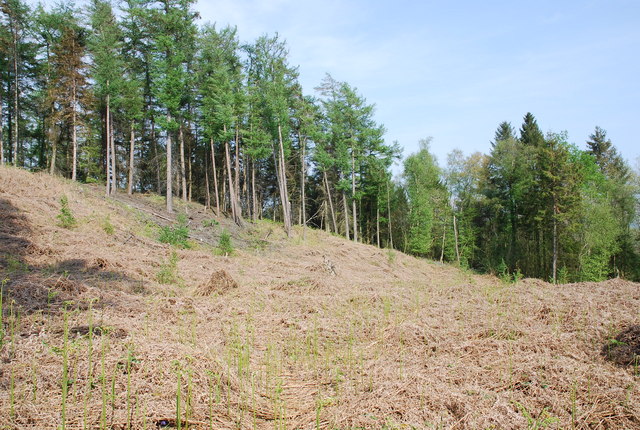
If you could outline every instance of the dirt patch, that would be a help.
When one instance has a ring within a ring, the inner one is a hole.
[[[633,325],[620,332],[614,339],[609,339],[602,349],[602,355],[604,355],[606,359],[622,366],[636,366],[640,365],[640,325]]]
[[[320,281],[307,277],[301,277],[303,278],[294,279],[286,282],[278,283],[273,287],[274,290],[289,291],[300,291],[304,290],[309,291],[322,290],[326,290],[326,285]]]
[[[209,296],[215,293],[219,294],[223,294],[232,289],[238,288],[238,284],[236,282],[225,270],[221,269],[214,272],[210,277],[208,281],[198,286],[194,294],[196,296]]]

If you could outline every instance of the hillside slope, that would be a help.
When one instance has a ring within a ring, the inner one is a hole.
[[[640,393],[638,367],[612,364],[602,354],[603,344],[615,347],[622,342],[612,340],[619,331],[640,322],[640,285],[620,280],[555,286],[531,279],[512,284],[366,245],[355,244],[319,231],[308,230],[304,242],[298,229],[294,238],[287,239],[278,225],[264,221],[241,229],[193,204],[179,203],[178,208],[188,216],[192,248],[180,249],[157,241],[160,226],[170,225],[174,218],[163,212],[160,197],[144,196],[105,198],[101,188],[76,184],[46,175],[0,166],[0,279],[3,283],[3,335],[0,353],[0,429],[103,428],[293,429],[421,428],[640,428]],[[70,229],[59,226],[60,198],[65,194],[78,225]],[[216,244],[224,228],[230,232],[237,250],[230,256],[216,255]]]

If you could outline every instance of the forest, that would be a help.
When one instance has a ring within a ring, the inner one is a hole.
[[[596,126],[583,148],[570,142],[566,132],[544,134],[533,114],[527,112],[519,129],[507,122],[498,123],[489,154],[451,152],[442,167],[429,150],[430,137],[420,142],[420,150],[403,158],[399,143],[385,141],[385,127],[375,120],[375,107],[353,86],[327,75],[309,95],[302,91],[297,68],[289,63],[287,43],[278,35],[265,35],[249,43],[242,43],[235,28],[200,23],[192,0],[123,0],[117,8],[108,1],[92,0],[83,10],[68,4],[32,8],[21,0],[2,0],[0,39],[0,163],[57,174],[73,181],[102,184],[105,194],[158,192],[166,198],[166,211],[173,212],[173,198],[202,202],[218,216],[229,216],[239,225],[266,218],[282,224],[287,233],[312,226],[358,241],[508,278],[535,277],[558,283],[603,280],[612,277],[640,280],[640,247],[637,176],[601,128]],[[402,173],[394,175],[393,163],[400,163]]]

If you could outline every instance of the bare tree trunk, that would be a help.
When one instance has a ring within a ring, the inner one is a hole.
[[[394,248],[393,242],[392,227],[391,218],[390,199],[389,184],[387,180],[387,208],[388,220],[389,240],[389,244],[390,248]]]
[[[110,134],[111,155],[112,173],[113,181],[111,189],[111,194],[115,194],[117,190],[117,176],[116,157],[115,142],[115,138],[113,128],[113,115],[111,115],[109,124],[110,130],[109,136]]]
[[[76,118],[76,94],[77,88],[76,83],[74,78],[72,81],[72,98],[71,102],[72,106],[72,149],[73,153],[72,164],[72,175],[71,177],[72,181],[76,181],[77,161],[77,141]]]
[[[258,219],[258,205],[256,193],[255,162],[253,158],[251,160],[251,178],[252,186],[251,184],[252,194],[252,203],[253,209],[252,218],[255,223]]]
[[[355,155],[352,147],[352,152],[351,156],[352,160],[352,205],[353,227],[353,238],[354,242],[358,242],[357,216],[356,205],[356,199],[355,176]]]
[[[552,269],[553,283],[556,284],[557,280],[557,272],[558,250],[558,246],[557,223],[558,225],[557,218],[558,210],[557,206],[555,202],[555,196],[553,204],[554,205],[553,224],[553,254]]]
[[[170,130],[167,130],[167,135],[166,150],[167,154],[166,167],[166,208],[167,212],[173,212],[173,206],[172,183],[172,147],[171,134]],[[171,114],[167,112],[167,121],[170,125],[171,121]]]
[[[52,139],[52,151],[50,169],[50,173],[52,176],[55,172],[55,168],[57,151],[57,139]],[[50,127],[53,128],[53,126]]]
[[[345,232],[345,236],[347,240],[350,240],[349,223],[349,217],[347,201],[346,197],[346,193],[342,190],[342,195],[344,211],[344,218]]]
[[[14,56],[13,60],[14,82],[14,112],[13,119],[14,123],[13,136],[13,157],[12,159],[14,167],[18,165],[18,153],[19,131],[19,106],[18,102],[19,90],[18,67],[18,34],[17,23],[15,22],[12,30],[13,34],[13,40]]]
[[[206,194],[205,207],[205,211],[207,211],[211,206],[210,190],[210,186],[208,172],[208,163],[206,151],[205,149],[205,186]]]
[[[282,126],[278,125],[279,143],[279,157],[278,155],[280,166],[280,188],[281,200],[283,211],[285,231],[290,238],[291,235],[291,208],[289,202],[287,186],[286,171],[284,156],[284,150],[281,127]]]
[[[210,141],[212,168],[213,177],[216,208],[216,216],[220,216],[220,209],[219,194],[217,176],[217,172],[215,158],[215,151],[213,138],[211,138]]]
[[[229,142],[225,140],[225,152],[226,160],[230,202],[232,214],[232,218],[237,225],[242,225],[241,213],[238,206],[237,201],[237,196],[235,195],[236,189],[233,182],[233,178],[231,170],[231,163],[229,146]],[[226,133],[226,126],[225,131]]]
[[[162,190],[162,183],[160,170],[160,162],[158,148],[158,143],[156,138],[155,125],[155,120],[152,115],[151,122],[151,136],[150,136],[152,143],[154,151],[155,164],[156,176],[156,189],[158,194],[161,194]]]
[[[105,128],[106,158],[105,168],[106,172],[106,196],[108,197],[111,193],[111,187],[110,168],[111,164],[110,149],[110,95],[107,93],[106,100]],[[109,84],[107,80],[107,88]]]
[[[239,127],[236,126],[235,131],[235,169],[234,176],[235,184],[234,182],[235,188],[235,197],[238,208],[240,206],[239,201],[240,192],[239,183],[239,170],[240,172],[239,163]]]
[[[193,183],[192,167],[193,149],[193,139],[189,139],[187,142],[187,165],[188,175],[187,179],[188,187],[188,191],[187,193],[188,195],[187,199],[190,203],[192,201]],[[187,123],[187,128],[190,132],[191,128],[191,123],[189,120]],[[196,129],[195,138],[197,142],[197,126]]]
[[[186,180],[185,157],[185,153],[184,136],[182,122],[179,127],[179,139],[180,161],[180,174],[182,189],[182,198],[185,202],[187,199],[187,185]]]
[[[5,163],[4,152],[4,146],[3,137],[4,139],[3,130],[3,105],[2,94],[2,90],[0,87],[0,165],[4,165]]]
[[[135,139],[135,124],[132,119],[130,126],[130,140],[129,157],[129,161],[128,184],[127,191],[128,195],[132,195],[133,190],[134,168],[134,161]]]
[[[378,204],[377,203],[376,214],[376,235],[377,247],[380,248],[380,212]]]
[[[306,213],[305,190],[305,180],[306,172],[305,153],[306,139],[302,140],[301,157],[301,211],[302,215],[303,235],[303,241],[306,240]]]
[[[443,223],[443,232],[442,245],[441,250],[440,263],[443,263],[444,251],[445,247],[446,229],[446,223]]]
[[[332,199],[326,171],[323,171],[323,179],[325,184],[326,190],[327,200],[329,203],[330,213],[334,230],[335,233],[338,234],[338,229],[336,217]]]
[[[460,255],[458,241],[458,237],[457,220],[455,215],[453,215],[453,226],[454,228],[455,246],[458,266],[461,262]]]

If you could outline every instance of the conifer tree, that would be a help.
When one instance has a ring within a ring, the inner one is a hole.
[[[92,101],[87,74],[88,65],[84,62],[86,39],[86,33],[81,27],[72,24],[63,29],[61,37],[57,44],[53,47],[52,66],[52,85],[49,91],[49,103],[54,107],[53,120],[60,128],[60,136],[66,136],[69,142],[67,150],[71,152],[71,166],[65,166],[72,180],[76,180],[78,159],[78,127],[86,125],[85,112]],[[52,163],[55,163],[55,148],[52,157]]]

